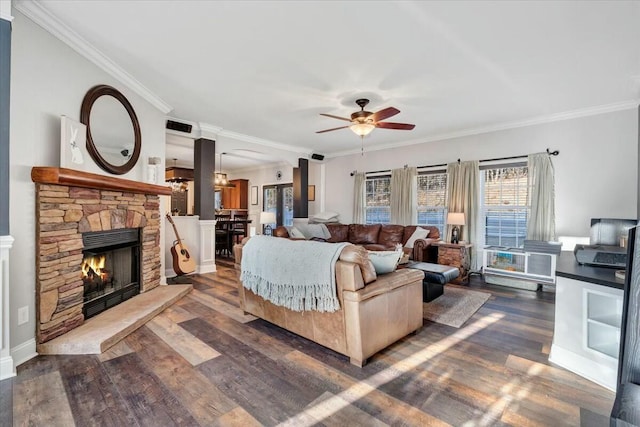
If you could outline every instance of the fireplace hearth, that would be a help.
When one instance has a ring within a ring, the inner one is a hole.
[[[81,265],[83,286],[83,313],[86,320],[140,293],[140,229],[136,228],[96,232],[88,232],[82,234],[83,246],[83,260]]]

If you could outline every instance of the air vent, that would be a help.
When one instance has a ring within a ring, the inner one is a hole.
[[[192,125],[178,122],[170,120],[167,120],[166,124],[166,128],[172,130],[178,131],[186,133],[191,133],[192,129]]]
[[[320,154],[314,153],[311,155],[311,159],[316,160],[322,161],[323,160],[325,156]]]

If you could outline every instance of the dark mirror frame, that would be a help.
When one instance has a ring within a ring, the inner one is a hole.
[[[111,173],[119,175],[126,173],[132,169],[138,161],[141,150],[141,133],[138,119],[133,108],[127,99],[121,92],[109,85],[98,85],[91,88],[86,94],[82,102],[80,117],[80,122],[86,125],[87,133],[86,142],[87,150],[95,162],[104,170]],[[92,107],[96,100],[102,96],[111,96],[120,102],[127,112],[131,120],[135,137],[133,152],[131,158],[123,165],[114,165],[105,160],[98,150],[91,134],[90,117]]]

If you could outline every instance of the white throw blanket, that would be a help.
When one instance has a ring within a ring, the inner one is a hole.
[[[241,264],[241,280],[244,287],[275,304],[295,311],[312,310],[323,312],[334,312],[340,308],[336,292],[335,271],[335,264],[342,250],[349,243],[329,243],[310,241],[297,241],[281,238],[257,235],[249,239],[243,248]]]

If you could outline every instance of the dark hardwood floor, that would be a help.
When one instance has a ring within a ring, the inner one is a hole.
[[[242,314],[237,302],[237,275],[230,260],[219,260],[217,273],[191,277],[194,291],[102,355],[74,356],[39,356],[18,367],[18,377],[0,382],[0,426],[70,426],[75,425],[136,426],[317,425],[321,426],[432,425],[476,426],[606,426],[615,394],[561,368],[552,366],[547,360],[553,334],[554,292],[529,292],[484,284],[480,276],[473,276],[469,287],[493,295],[460,329],[426,321],[418,333],[405,338],[371,358],[363,369],[350,365],[347,358],[261,320]]]

